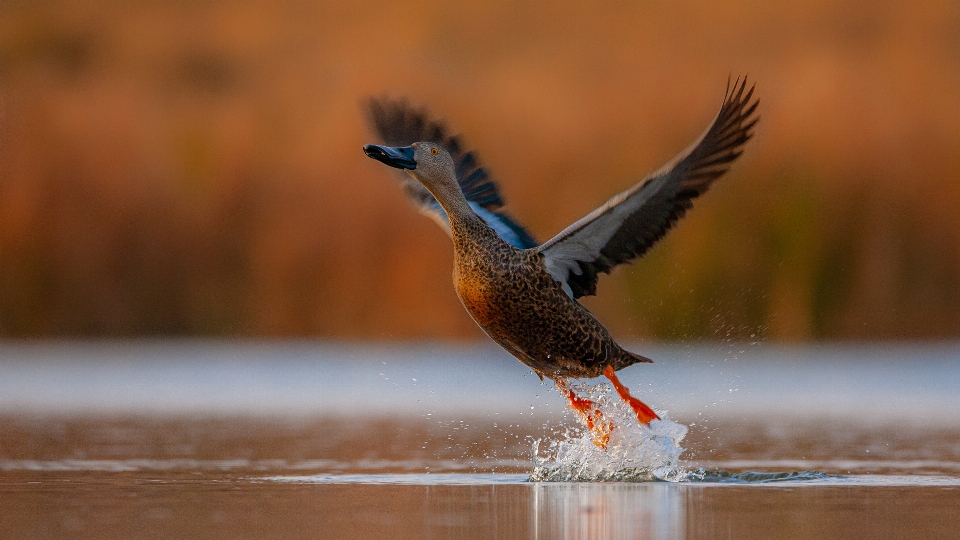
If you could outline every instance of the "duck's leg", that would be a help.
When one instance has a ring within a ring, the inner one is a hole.
[[[595,445],[603,449],[606,449],[613,427],[613,423],[605,419],[602,413],[593,402],[588,399],[577,396],[575,392],[570,388],[566,379],[562,377],[557,377],[553,379],[557,387],[567,398],[570,402],[570,406],[583,420],[593,434],[593,441]]]
[[[661,418],[651,408],[641,401],[631,396],[628,388],[623,385],[618,379],[612,366],[607,366],[604,371],[604,375],[611,381],[618,394],[623,400],[629,404],[636,414],[638,419],[642,424],[647,425],[653,420],[658,420]]]

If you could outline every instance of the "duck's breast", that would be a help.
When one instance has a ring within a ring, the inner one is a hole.
[[[458,295],[465,308],[479,325],[485,329],[501,320],[510,309],[508,298],[517,294],[518,276],[522,275],[522,259],[520,252],[505,245],[490,245],[471,243],[458,249],[454,267],[454,284]]]

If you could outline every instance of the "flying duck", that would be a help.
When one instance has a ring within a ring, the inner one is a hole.
[[[544,243],[538,244],[524,228],[502,211],[504,203],[492,178],[457,136],[452,136],[443,124],[402,100],[370,99],[367,104],[369,120],[383,144],[364,145],[365,155],[405,172],[400,184],[419,209],[438,223],[451,236],[454,247],[454,287],[465,309],[487,335],[541,377],[551,378],[592,431],[595,445],[606,447],[613,426],[590,400],[575,395],[568,378],[608,377],[620,397],[629,404],[643,425],[660,418],[651,408],[631,395],[614,372],[636,363],[653,361],[621,347],[599,320],[577,301],[578,297],[595,294],[599,274],[645,254],[692,206],[692,201],[707,190],[740,155],[758,119],[754,114],[758,104],[745,78],[729,85],[717,116],[701,136],[668,163]]]

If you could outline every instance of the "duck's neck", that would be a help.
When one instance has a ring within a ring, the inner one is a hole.
[[[457,254],[469,245],[478,243],[487,245],[491,242],[495,243],[503,241],[499,237],[481,217],[471,207],[455,179],[446,179],[446,181],[434,182],[421,182],[434,197],[446,213],[455,250]]]
[[[470,206],[467,200],[456,182],[442,182],[426,187],[439,203],[447,215],[452,229],[460,223],[469,222],[473,222],[481,219]]]

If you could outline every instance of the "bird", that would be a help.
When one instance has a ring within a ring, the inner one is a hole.
[[[595,294],[599,275],[647,253],[692,206],[693,200],[705,192],[741,154],[759,118],[755,113],[759,102],[745,77],[728,84],[719,112],[701,135],[666,164],[542,244],[503,210],[504,201],[494,180],[459,136],[453,135],[444,123],[403,99],[377,97],[366,100],[367,117],[380,142],[363,146],[365,155],[400,171],[401,186],[421,212],[435,220],[451,237],[454,249],[453,285],[465,310],[488,336],[543,379],[551,379],[591,430],[594,444],[605,449],[614,426],[591,400],[575,394],[570,379],[606,377],[643,426],[661,418],[652,408],[630,394],[629,389],[620,382],[615,372],[637,363],[649,363],[653,360],[620,347],[607,329],[577,298]]]

